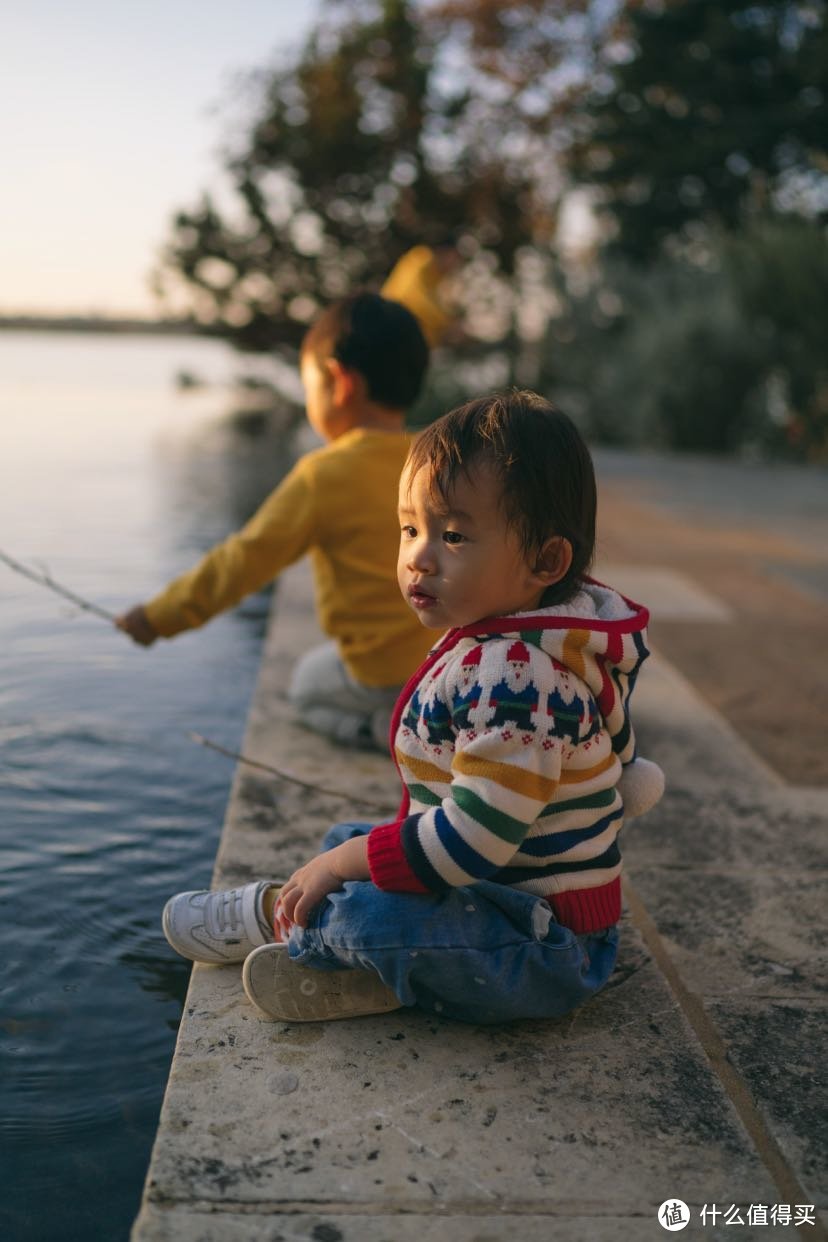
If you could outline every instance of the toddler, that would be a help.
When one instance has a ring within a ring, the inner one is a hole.
[[[164,909],[164,933],[177,952],[198,961],[244,960],[243,981],[248,997],[268,1016],[291,1021],[343,1017],[412,1005],[468,1022],[489,1023],[564,1015],[603,988],[615,964],[621,897],[619,835],[625,811],[619,780],[636,755],[628,700],[646,655],[647,610],[587,576],[595,538],[596,492],[589,450],[568,418],[533,392],[514,392],[476,400],[446,415],[424,431],[411,448],[400,482],[398,579],[403,598],[424,627],[446,632],[401,692],[392,721],[393,750],[404,791],[399,813],[390,824],[338,824],[328,833],[321,851],[280,886],[267,880],[224,893],[180,893]],[[635,810],[640,813],[658,800],[663,784],[659,768],[639,760]]]

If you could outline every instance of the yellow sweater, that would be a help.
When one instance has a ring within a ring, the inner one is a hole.
[[[444,278],[431,248],[425,245],[417,245],[403,255],[392,270],[381,289],[382,296],[401,303],[415,315],[430,346],[438,345],[452,321],[452,314],[443,306],[439,296],[439,288]]]
[[[346,668],[365,686],[392,686],[404,683],[425,656],[435,637],[425,630],[403,600],[395,577],[399,535],[396,511],[398,479],[407,454],[409,440],[404,435],[357,427],[328,445],[304,455],[246,525],[208,553],[196,567],[175,580],[145,607],[150,623],[164,638],[199,626],[271,581],[278,573],[309,551],[312,559],[318,616],[323,630],[336,640]]]

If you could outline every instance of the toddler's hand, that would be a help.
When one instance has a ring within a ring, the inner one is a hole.
[[[284,931],[284,921],[287,921],[288,931],[292,922],[305,928],[312,909],[329,893],[343,888],[343,879],[332,868],[330,855],[336,851],[331,851],[316,856],[307,864],[296,871],[280,890],[277,916],[280,928]]]
[[[153,644],[159,635],[151,623],[142,605],[137,605],[125,613],[115,618],[115,625],[130,636],[138,645],[149,646]]]
[[[275,904],[273,915],[273,922],[274,932],[280,941],[287,943],[293,923],[285,914],[281,904],[281,898],[278,898]]]
[[[344,841],[334,848],[319,854],[303,867],[297,869],[282,888],[279,895],[279,919],[287,919],[288,931],[291,922],[306,928],[309,915],[315,906],[329,893],[341,889],[346,880],[369,880],[370,874],[367,857],[367,836],[361,835]]]

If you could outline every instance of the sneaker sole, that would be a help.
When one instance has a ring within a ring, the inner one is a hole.
[[[287,952],[263,952],[257,949],[245,961],[242,975],[245,992],[252,1003],[268,1017],[291,1022],[313,1022],[379,1014],[402,1008],[396,995],[372,971],[357,969],[329,971],[306,968],[291,961]]]

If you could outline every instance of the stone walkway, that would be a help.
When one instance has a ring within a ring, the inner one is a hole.
[[[568,1019],[495,1029],[463,1027],[418,1010],[316,1026],[262,1021],[244,997],[238,969],[195,966],[134,1242],[512,1242],[643,1242],[665,1236],[656,1216],[663,1202],[684,1201],[691,1217],[687,1233],[714,1239],[825,1238],[826,1154],[820,1035],[824,1033],[824,877],[828,804],[825,790],[785,786],[673,667],[655,656],[636,689],[635,714],[641,752],[658,760],[668,773],[668,793],[656,812],[624,828],[627,903],[619,968],[598,1000]],[[216,888],[287,872],[304,860],[336,818],[380,819],[395,812],[399,786],[390,760],[340,752],[291,724],[282,691],[295,656],[315,639],[307,574],[302,567],[285,576],[266,647],[244,750],[344,796],[314,793],[239,766],[213,881]],[[722,624],[728,609],[687,579],[667,573],[649,583],[655,608],[701,610],[707,623]],[[795,1225],[796,1205],[814,1205],[813,1224]]]

